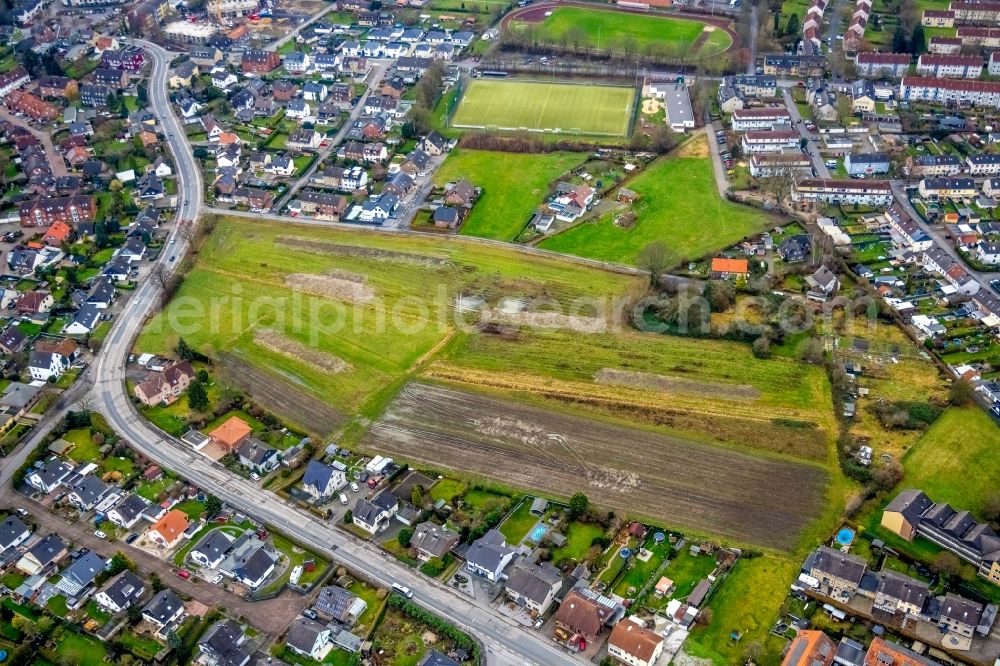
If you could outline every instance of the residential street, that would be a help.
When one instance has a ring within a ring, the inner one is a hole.
[[[208,606],[222,608],[243,616],[249,624],[261,631],[273,634],[281,632],[308,603],[308,597],[286,590],[278,598],[262,601],[249,601],[218,586],[193,576],[186,580],[176,577],[176,568],[170,562],[162,560],[144,551],[120,542],[110,542],[94,536],[91,523],[82,521],[71,523],[64,520],[32,500],[14,491],[8,484],[0,492],[0,499],[4,506],[28,510],[39,529],[39,533],[56,533],[78,546],[84,546],[107,558],[111,557],[120,550],[133,560],[148,581],[148,573],[154,573],[166,584]]]
[[[792,124],[801,136],[807,140],[806,151],[817,177],[828,179],[832,177],[829,170],[826,166],[817,146],[810,135],[800,114],[792,98],[788,88],[781,88],[781,92],[786,106],[792,118]]]
[[[61,153],[55,147],[52,141],[50,133],[39,131],[26,122],[24,118],[20,118],[11,113],[5,107],[0,107],[0,119],[10,122],[29,131],[40,140],[41,144],[45,151],[49,161],[53,176],[60,177],[68,175],[68,170]]]

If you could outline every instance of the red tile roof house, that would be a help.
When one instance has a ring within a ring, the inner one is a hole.
[[[274,51],[268,51],[256,49],[244,51],[241,61],[241,67],[243,72],[247,74],[253,73],[260,74],[266,74],[278,68],[281,64],[281,60],[279,54]]]
[[[565,597],[555,615],[555,634],[558,639],[567,643],[573,647],[580,647],[581,638],[588,644],[593,641],[613,615],[613,610],[583,595],[575,590],[571,590]]]
[[[157,371],[147,374],[144,381],[135,386],[134,393],[139,400],[148,406],[160,404],[173,404],[188,387],[196,374],[188,361],[170,365],[161,372]]]
[[[608,654],[631,666],[653,666],[662,654],[664,642],[662,636],[638,624],[638,620],[630,618],[621,621],[614,627],[608,641]]]
[[[252,429],[248,424],[238,417],[232,416],[208,434],[211,440],[228,452],[234,452],[246,439],[252,435]]]
[[[36,120],[47,121],[51,121],[58,117],[59,113],[58,109],[53,105],[43,100],[32,94],[19,90],[14,90],[5,97],[4,101],[6,105],[11,111],[23,113],[28,116]]]

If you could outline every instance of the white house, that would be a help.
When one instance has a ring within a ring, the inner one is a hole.
[[[231,549],[234,539],[219,528],[208,533],[188,554],[188,558],[193,562],[204,568],[214,569],[218,567]]]
[[[21,545],[30,537],[31,531],[16,515],[10,515],[0,525],[0,553],[4,553]]]
[[[608,641],[608,655],[630,666],[652,666],[656,663],[663,651],[664,643],[662,636],[645,628],[631,618],[626,618],[617,623],[612,631]]]
[[[72,466],[53,456],[42,468],[37,468],[26,476],[26,480],[29,485],[47,494],[52,492],[62,485],[63,481],[70,476],[73,471]]]
[[[31,354],[28,365],[29,374],[33,380],[47,381],[51,378],[59,378],[68,368],[70,364],[68,359],[64,356],[56,352],[42,352],[36,351]]]
[[[169,629],[176,625],[185,613],[185,607],[183,602],[170,588],[159,591],[142,609],[142,618],[158,629],[158,635],[166,635]]]
[[[303,490],[315,500],[320,501],[327,500],[347,484],[346,476],[344,471],[333,466],[324,464],[312,458],[307,465],[302,482]]]
[[[352,522],[370,534],[375,534],[386,528],[399,507],[397,499],[388,489],[384,489],[370,499],[359,498],[352,513]]]
[[[517,552],[516,548],[507,545],[503,534],[495,529],[491,529],[482,537],[473,542],[466,554],[466,570],[474,574],[493,582],[500,581],[504,569],[511,561]]]
[[[124,529],[129,529],[139,521],[149,504],[145,499],[136,494],[130,494],[107,512],[106,517],[112,523]]]
[[[286,638],[286,647],[297,654],[310,658],[316,661],[322,661],[329,652],[332,646],[329,628],[308,618],[300,617],[294,620],[288,631]]]
[[[313,114],[310,106],[305,100],[299,99],[290,101],[286,109],[286,117],[302,120],[309,118]]]
[[[108,581],[106,585],[96,594],[94,598],[98,605],[112,613],[116,614],[126,610],[139,600],[145,591],[144,583],[130,570],[125,570]]]

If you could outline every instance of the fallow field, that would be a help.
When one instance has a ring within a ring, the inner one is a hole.
[[[820,514],[829,477],[823,468],[743,453],[521,404],[516,401],[420,383],[408,384],[363,442],[364,448],[429,466],[451,468],[521,488],[534,488],[563,497],[583,489],[597,504],[623,513],[669,519],[672,524],[767,547],[792,549],[810,523]]]

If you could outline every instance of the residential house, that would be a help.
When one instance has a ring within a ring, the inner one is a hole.
[[[749,264],[747,259],[735,259],[716,257],[711,260],[711,274],[714,279],[720,279],[745,278],[749,276]]]
[[[232,199],[233,203],[247,206],[251,212],[265,212],[270,210],[274,204],[272,191],[253,188],[240,187],[232,191]]]
[[[805,281],[810,289],[808,296],[816,300],[825,300],[825,298],[831,296],[839,287],[839,281],[835,274],[824,265],[819,267],[813,274],[806,276]]]
[[[206,666],[247,666],[252,658],[250,645],[247,645],[248,638],[242,627],[234,621],[227,618],[216,623],[204,633],[198,644],[200,650],[196,663]]]
[[[280,463],[281,458],[278,454],[278,450],[253,437],[248,437],[235,449],[240,464],[252,472],[261,475],[273,471]]]
[[[988,108],[1000,108],[1000,82],[963,79],[954,79],[927,77],[916,77],[904,76],[900,85],[900,99],[904,101],[922,101],[941,104],[957,104]],[[997,46],[1000,47],[1000,30],[997,30]]]
[[[100,320],[101,313],[101,309],[94,304],[90,303],[86,303],[79,308],[74,318],[70,323],[63,327],[62,332],[68,335],[89,335],[95,330]]]
[[[28,367],[29,374],[33,380],[47,381],[51,378],[59,379],[69,366],[69,360],[60,354],[49,352],[42,352],[34,351],[29,358]]]
[[[78,95],[78,82],[74,79],[68,77],[58,76],[42,76],[36,82],[38,95],[43,98],[51,98],[66,99]]]
[[[781,152],[796,148],[799,144],[800,136],[796,130],[786,129],[788,130],[778,130],[748,131],[744,134],[741,140],[741,148],[745,154],[749,154],[769,152]]]
[[[388,527],[389,522],[399,509],[399,503],[395,496],[388,489],[384,489],[370,499],[364,498],[358,498],[352,513],[353,523],[369,533],[374,535]]]
[[[859,76],[871,78],[880,78],[885,77],[898,78],[904,75],[912,62],[912,58],[909,54],[901,53],[882,53],[865,51],[857,54],[855,61],[856,70]]]
[[[598,600],[584,594],[576,589],[572,589],[563,599],[554,617],[555,621],[555,636],[562,641],[569,641],[583,639],[588,643],[593,643],[595,638],[612,619],[614,615],[613,609],[601,604]]]
[[[979,79],[985,64],[981,56],[975,55],[944,55],[929,53],[925,53],[919,56],[916,73],[921,77],[934,77],[968,79]]]
[[[975,198],[978,192],[974,179],[961,177],[952,177],[950,178],[924,178],[918,184],[918,191],[921,197],[931,200],[938,198],[961,199],[970,199]]]
[[[835,550],[826,546],[821,546],[815,552],[811,569],[808,573],[819,581],[819,590],[828,596],[844,600],[850,599],[857,593],[859,585],[867,567],[867,562],[862,558]]]
[[[444,203],[448,205],[463,207],[468,207],[472,205],[477,195],[476,189],[469,181],[462,179],[457,182],[446,191],[444,198]]]
[[[258,49],[250,49],[243,52],[241,59],[241,68],[244,74],[266,74],[278,68],[281,64],[281,59],[279,55],[276,51],[269,51]]]
[[[310,81],[305,84],[302,89],[303,99],[314,102],[322,102],[326,100],[329,91],[327,86],[323,83]]]
[[[178,625],[185,612],[185,607],[183,602],[172,589],[166,588],[157,593],[142,609],[142,618],[158,629],[157,634],[161,636],[166,636],[172,628]]]
[[[433,559],[443,559],[446,554],[459,543],[460,535],[456,532],[432,522],[426,521],[417,525],[411,538],[411,548],[416,550],[418,558],[422,561],[427,561]]]
[[[67,546],[57,534],[49,534],[34,545],[18,560],[15,566],[19,570],[29,575],[37,575],[49,566],[59,562],[68,554]]]
[[[16,311],[20,314],[31,315],[48,313],[54,305],[54,300],[50,292],[42,290],[35,290],[23,294],[16,304]]]
[[[188,60],[175,68],[168,80],[168,85],[172,88],[190,88],[194,79],[199,76],[200,72],[199,65],[192,60]]]
[[[910,175],[926,177],[942,177],[958,175],[962,168],[962,164],[957,156],[948,154],[942,155],[925,155],[907,159],[907,166]]]
[[[13,90],[3,98],[4,103],[12,113],[21,113],[37,121],[44,122],[51,122],[59,116],[58,108],[31,93],[20,90]]]
[[[878,584],[875,591],[874,608],[880,611],[891,614],[899,614],[919,618],[929,597],[929,589],[927,584],[902,574],[892,571],[884,571],[878,574]]]
[[[49,227],[56,222],[62,222],[71,226],[81,222],[94,221],[97,210],[96,201],[93,196],[80,195],[76,196],[45,198],[31,200],[20,204],[18,211],[21,226],[40,226]]]
[[[100,85],[105,86],[116,91],[120,91],[128,85],[129,78],[126,72],[108,68],[99,68],[92,72],[91,77],[94,83]]]
[[[447,150],[448,142],[439,132],[433,130],[421,140],[418,145],[419,149],[432,156],[440,156]]]
[[[355,624],[367,608],[367,603],[356,595],[342,587],[332,585],[321,588],[313,608],[322,619],[335,621],[349,626]]]
[[[268,549],[262,547],[254,551],[235,571],[235,576],[238,581],[251,590],[255,590],[264,583],[274,570],[275,566],[275,558],[270,554]]]
[[[114,90],[110,86],[95,84],[85,84],[80,85],[79,98],[80,105],[101,109],[106,108],[108,104],[108,99],[114,94]]]
[[[938,619],[940,626],[946,628],[948,632],[967,638],[972,638],[980,622],[983,611],[983,606],[979,604],[952,593],[946,593],[940,607]]]
[[[143,380],[134,387],[134,395],[144,404],[151,406],[161,404],[173,404],[186,390],[195,377],[195,372],[188,361],[170,364],[162,371],[150,371]]]
[[[325,464],[312,458],[308,463],[302,481],[302,489],[315,501],[328,501],[331,497],[347,484],[345,472],[330,465]]]
[[[388,219],[392,215],[399,203],[399,197],[391,192],[385,192],[376,199],[369,199],[363,203],[358,217],[360,221],[380,223]]]
[[[287,117],[299,120],[304,120],[312,116],[312,110],[308,102],[302,99],[295,99],[290,102],[286,108],[286,117]]]
[[[870,176],[874,174],[885,174],[889,172],[890,162],[888,155],[883,153],[871,153],[855,154],[853,153],[846,156],[844,162],[844,166],[850,176],[855,177],[859,177]]]
[[[560,571],[547,562],[532,564],[522,560],[511,567],[505,587],[506,596],[516,604],[526,609],[535,616],[540,616],[546,613],[562,586],[563,581]]]
[[[67,498],[68,502],[82,512],[87,512],[94,508],[105,496],[111,488],[95,475],[88,474],[72,488]]]
[[[1000,155],[988,153],[973,154],[966,157],[966,163],[969,173],[975,176],[993,176],[1000,175]]]
[[[107,512],[106,517],[111,523],[123,529],[130,529],[137,523],[148,506],[149,502],[137,494],[130,493],[115,506]]]
[[[215,570],[222,562],[232,547],[234,539],[221,529],[211,531],[200,540],[188,554],[188,559],[202,567]]]
[[[318,132],[312,129],[302,128],[297,128],[290,133],[286,142],[286,148],[293,150],[314,150],[318,149],[323,139],[322,135]]]
[[[497,582],[501,579],[503,571],[517,553],[517,549],[508,545],[503,535],[499,530],[491,529],[484,535],[472,543],[466,553],[466,570],[471,573],[487,579],[492,582]]]
[[[934,503],[923,491],[907,489],[900,492],[884,509],[881,521],[883,527],[909,541],[919,535],[975,565],[979,575],[1000,586],[1000,537],[985,523],[978,523],[968,511],[956,510],[946,503]]]
[[[870,206],[889,206],[893,201],[892,189],[887,181],[868,180],[802,179],[796,183],[792,193],[792,200],[797,201],[813,201],[829,203],[855,204]]]
[[[14,549],[21,545],[31,537],[31,530],[15,515],[9,516],[0,523],[0,554],[5,553]]]
[[[322,661],[331,649],[330,629],[323,625],[308,618],[298,617],[292,623],[286,636],[285,643],[286,648],[297,654],[318,661]]]
[[[175,509],[169,511],[146,531],[147,538],[159,547],[169,550],[176,546],[181,540],[190,523],[186,514],[182,511]]]
[[[805,261],[809,258],[812,248],[811,240],[808,234],[796,234],[783,240],[777,248],[777,252],[781,259],[787,263],[800,263]]]
[[[221,447],[228,452],[235,452],[240,445],[248,438],[252,435],[252,428],[244,421],[237,416],[233,416],[208,433],[207,433],[214,443]]]
[[[347,198],[343,196],[310,191],[299,191],[298,198],[289,203],[289,212],[294,216],[301,214],[319,219],[338,220],[347,209],[349,202]]]
[[[90,551],[78,558],[63,571],[59,580],[56,584],[56,588],[65,593],[67,598],[75,598],[95,581],[97,577],[106,567],[107,561],[94,552]]]
[[[94,598],[98,605],[113,614],[121,613],[139,601],[145,591],[144,583],[131,571],[126,569],[110,579]]]
[[[808,630],[798,629],[796,635],[788,649],[782,662],[782,666],[832,666],[837,653],[837,645],[822,630]]]
[[[0,352],[9,355],[15,354],[22,350],[26,345],[28,340],[27,336],[15,325],[10,325],[0,333]]]
[[[46,494],[50,494],[62,485],[63,481],[67,479],[72,473],[74,469],[70,465],[56,457],[52,457],[41,467],[36,467],[26,475],[26,481],[29,485]]]
[[[735,110],[731,117],[731,129],[738,132],[758,130],[774,130],[791,125],[791,115],[785,107],[764,107],[756,108]]]
[[[653,666],[658,660],[663,651],[664,640],[661,635],[644,627],[637,618],[631,617],[620,621],[615,625],[609,637],[607,646],[609,656],[631,666]]]

